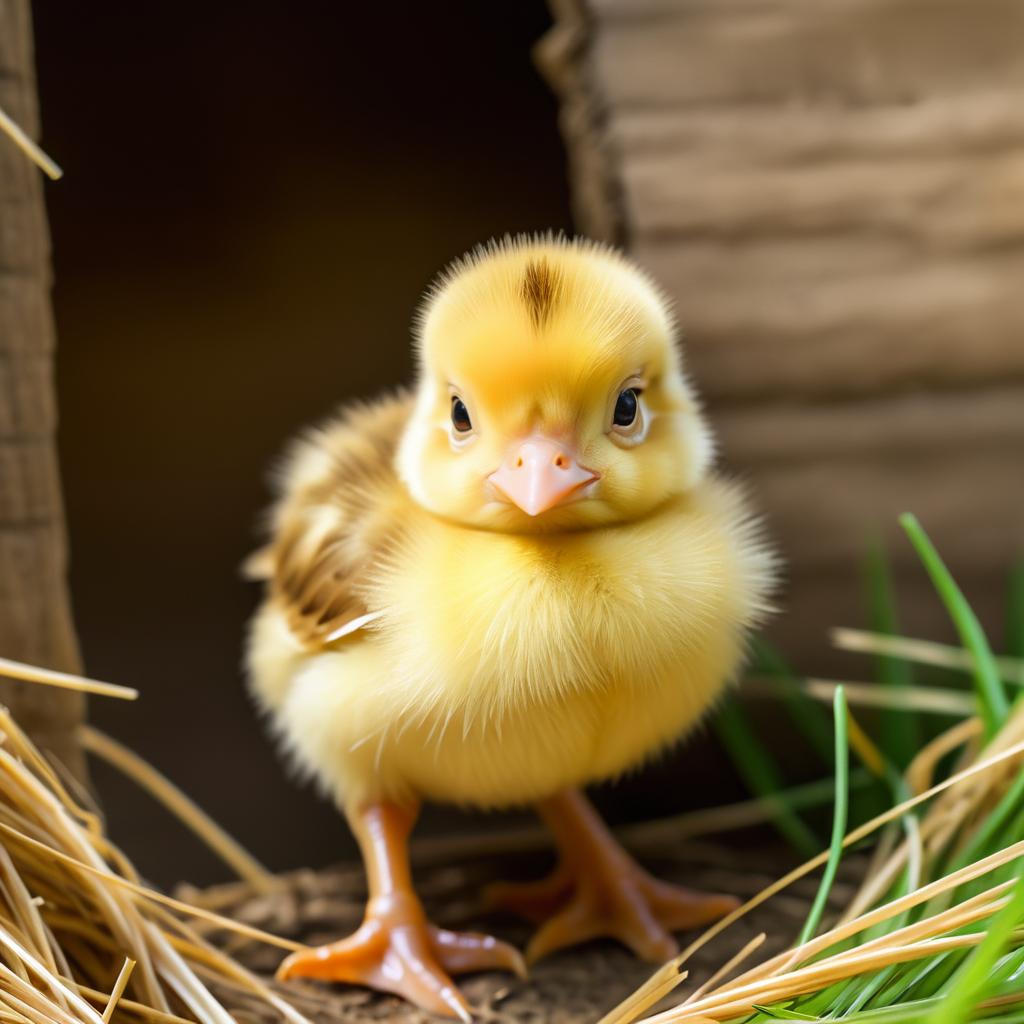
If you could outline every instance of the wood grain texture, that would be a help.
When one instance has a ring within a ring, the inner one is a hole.
[[[4,136],[0,136],[0,655],[64,671],[80,672],[80,661],[73,629],[66,583],[66,542],[55,444],[56,412],[53,384],[54,329],[49,300],[50,279],[48,235],[38,170]],[[18,682],[0,681],[0,698],[41,747],[60,760],[80,778],[84,778],[84,763],[73,733],[84,714],[84,698],[80,694]],[[37,137],[39,129],[34,77],[30,15],[27,0],[0,0],[0,104],[30,134]]]
[[[591,58],[594,26],[586,0],[549,0],[556,24],[535,46],[534,60],[561,101],[559,118],[561,130],[568,142],[568,171],[572,187],[572,205],[575,219],[589,237],[610,242],[620,240],[622,231],[621,186],[616,170],[618,163],[612,133],[608,131],[608,111],[601,87],[593,72]]]
[[[791,613],[777,628],[797,658],[821,659],[823,608],[838,621],[864,622],[859,565],[873,530],[888,534],[898,563],[899,587],[916,607],[928,608],[922,628],[942,629],[938,604],[922,600],[921,572],[894,522],[900,511],[916,511],[957,573],[966,576],[998,639],[1006,571],[1024,549],[1024,472],[1024,102],[1024,6],[1014,0],[725,0],[580,0],[573,17],[589,26],[585,42],[569,61],[587,74],[564,73],[564,103],[599,102],[605,117],[565,136],[569,148],[605,151],[602,194],[616,199],[579,222],[583,232],[612,219],[629,249],[673,295],[684,331],[688,366],[708,404],[725,465],[750,481],[790,565],[786,601]]]
[[[653,3],[596,3],[591,9],[598,29],[593,51],[598,77],[612,108],[701,104],[830,102],[853,106],[885,102],[911,103],[938,90],[962,94],[982,84],[1000,83],[1008,89],[1024,84],[1019,42],[1024,34],[1024,8],[1014,0],[862,0],[695,0]]]

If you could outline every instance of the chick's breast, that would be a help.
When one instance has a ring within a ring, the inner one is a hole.
[[[382,434],[362,452],[383,463],[380,473],[360,470],[359,509],[332,517],[323,510],[349,491],[342,479],[316,481],[319,472],[336,475],[346,459],[325,458],[354,426],[344,421],[319,435],[296,458],[278,518],[277,558],[269,596],[254,624],[249,653],[254,689],[298,764],[316,777],[343,803],[407,795],[481,806],[499,806],[537,800],[562,788],[619,774],[683,735],[707,709],[737,669],[745,629],[759,613],[771,569],[736,489],[711,479],[640,521],[611,528],[559,534],[501,534],[455,526],[418,508],[394,478]],[[365,628],[333,641],[328,630],[366,615],[376,616]],[[401,413],[381,407],[359,415],[400,421]],[[303,551],[304,569],[293,565],[296,551]],[[305,535],[295,522],[314,524]]]

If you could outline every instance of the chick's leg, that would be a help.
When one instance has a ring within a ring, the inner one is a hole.
[[[451,932],[431,925],[413,888],[408,855],[408,838],[417,815],[417,809],[379,802],[360,809],[349,817],[367,869],[369,897],[362,925],[352,936],[331,944],[294,953],[278,969],[278,979],[300,977],[360,984],[400,995],[423,1009],[469,1021],[471,1016],[464,998],[450,978],[450,974],[489,969],[511,969],[521,976],[526,974],[521,955],[512,947],[483,934]]]
[[[551,876],[536,883],[496,885],[488,893],[490,903],[545,922],[527,947],[527,962],[533,962],[555,950],[600,937],[618,938],[644,960],[663,963],[679,951],[671,932],[695,927],[718,919],[739,905],[732,896],[705,894],[659,881],[642,869],[614,838],[586,797],[579,790],[567,790],[539,804],[537,809],[554,835],[560,861]]]

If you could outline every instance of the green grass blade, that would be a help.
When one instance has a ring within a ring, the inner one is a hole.
[[[891,968],[886,968],[879,972],[870,972],[866,974],[845,980],[840,986],[840,990],[828,1008],[828,1016],[832,1018],[842,1018],[863,1008],[871,997],[876,993],[880,976]]]
[[[884,545],[879,538],[870,545],[866,565],[866,578],[870,627],[874,632],[889,635],[900,635],[890,568]],[[917,717],[889,709],[881,715],[880,740],[882,749],[894,765],[905,768],[921,746]],[[913,672],[908,661],[882,654],[875,659],[879,681],[885,686],[904,690],[913,685]]]
[[[786,1008],[776,1008],[754,1004],[753,1009],[766,1018],[773,1020],[792,1021],[817,1022],[821,1020],[821,1018]]]
[[[892,1004],[899,1001],[908,1002],[906,998],[911,992],[918,998],[922,996],[921,983],[926,980],[939,969],[942,963],[950,957],[950,952],[940,956],[930,958],[921,963],[912,963],[903,968],[899,977],[894,980],[887,991],[887,996]]]
[[[1024,989],[1024,948],[1019,948],[1008,954],[997,964],[991,973],[990,978],[993,989],[1009,980],[1013,988],[1018,992]]]
[[[881,991],[896,974],[898,965],[892,965],[879,971],[856,991],[849,1003],[848,1012],[853,1013],[863,1008]]]
[[[843,1021],[852,1024],[921,1024],[940,1002],[936,999],[930,998],[859,1011],[842,1018]]]
[[[737,770],[750,791],[763,799],[774,808],[773,822],[778,831],[802,854],[808,858],[817,854],[821,847],[820,841],[787,801],[781,778],[775,763],[756,737],[738,701],[734,698],[727,701],[719,710],[713,720],[713,728],[729,754]]]
[[[990,981],[990,972],[1003,954],[1014,930],[1024,919],[1024,859],[1017,871],[1018,879],[1009,902],[988,924],[985,937],[957,972],[952,987],[944,994],[940,1004],[927,1020],[929,1024],[961,1024],[969,1018],[974,1007],[983,998]]]
[[[830,1021],[841,1020],[850,1024],[923,1024],[931,1014],[941,1008],[944,997],[930,996],[852,1012],[840,1017],[828,1017]],[[1009,1005],[1002,1014],[989,1008],[983,1020],[988,1024],[1010,1024],[1017,1021],[1024,1013],[1019,1006]],[[985,997],[1015,995],[1020,993],[1019,979],[992,988]]]
[[[829,856],[813,905],[798,940],[798,945],[807,942],[816,934],[837,872],[842,852],[847,823],[849,790],[849,751],[847,731],[848,719],[844,688],[840,685],[835,691],[833,708],[834,714],[835,749],[835,794],[833,823]]]
[[[995,664],[987,639],[975,614],[916,517],[908,513],[900,516],[900,521],[948,611],[957,629],[964,647],[971,652],[974,662],[973,675],[988,739],[993,736],[1009,714],[1009,703]]]
[[[930,999],[926,1000],[917,1000],[905,1003],[859,1011],[843,1017],[843,1021],[858,1024],[920,1024],[937,1004],[937,1000]]]

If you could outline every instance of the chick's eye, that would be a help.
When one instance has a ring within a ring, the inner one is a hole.
[[[454,429],[460,433],[466,433],[472,430],[472,423],[466,406],[462,399],[457,396],[452,396],[451,419]]]
[[[631,427],[636,421],[639,409],[639,388],[628,388],[619,393],[615,407],[613,418],[614,425],[618,427]]]

